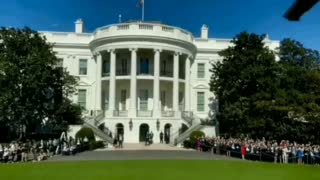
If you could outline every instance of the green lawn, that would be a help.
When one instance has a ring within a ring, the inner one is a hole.
[[[199,179],[203,180],[207,179],[230,180],[306,180],[320,180],[320,167],[310,166],[287,165],[259,163],[255,162],[227,161],[175,161],[102,161],[80,162],[54,162],[19,164],[8,164],[0,165],[0,180],[55,180],[114,180],[118,179],[139,180],[167,180],[172,179],[176,180]]]

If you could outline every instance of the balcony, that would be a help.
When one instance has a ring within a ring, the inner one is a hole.
[[[142,111],[138,110],[137,112],[137,116],[140,117],[152,117],[153,113],[152,111]]]
[[[192,33],[180,28],[159,23],[136,22],[131,22],[133,23],[128,23],[116,24],[103,27],[97,29],[94,33],[94,40],[99,39],[110,37],[117,37],[126,35],[129,36],[136,36],[134,35],[143,36],[153,36],[164,37],[172,39],[175,39],[179,41],[185,41],[183,42],[193,43],[193,38],[194,40]]]
[[[129,76],[130,74],[131,73],[127,70],[129,69],[117,69],[116,72],[116,76]]]
[[[128,117],[128,111],[125,111],[115,110],[113,115],[115,116],[113,117]]]
[[[160,72],[160,76],[165,77],[173,77],[173,72],[171,71],[165,70],[161,70]]]
[[[174,111],[162,111],[161,113],[161,117],[174,117],[175,113]]]

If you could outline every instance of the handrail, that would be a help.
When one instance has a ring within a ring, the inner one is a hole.
[[[107,134],[99,129],[93,125],[89,123],[85,122],[84,125],[84,126],[89,128],[92,129],[95,134],[106,141],[110,143],[113,143],[113,138],[112,138]]]

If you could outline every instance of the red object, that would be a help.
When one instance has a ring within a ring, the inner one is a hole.
[[[246,154],[246,145],[242,145],[241,148],[241,154],[245,156]]]

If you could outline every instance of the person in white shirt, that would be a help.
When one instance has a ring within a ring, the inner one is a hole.
[[[0,144],[0,161],[2,158],[4,149],[3,148],[2,144]]]
[[[286,145],[284,145],[282,151],[282,155],[283,163],[288,163],[288,153],[289,151]]]

